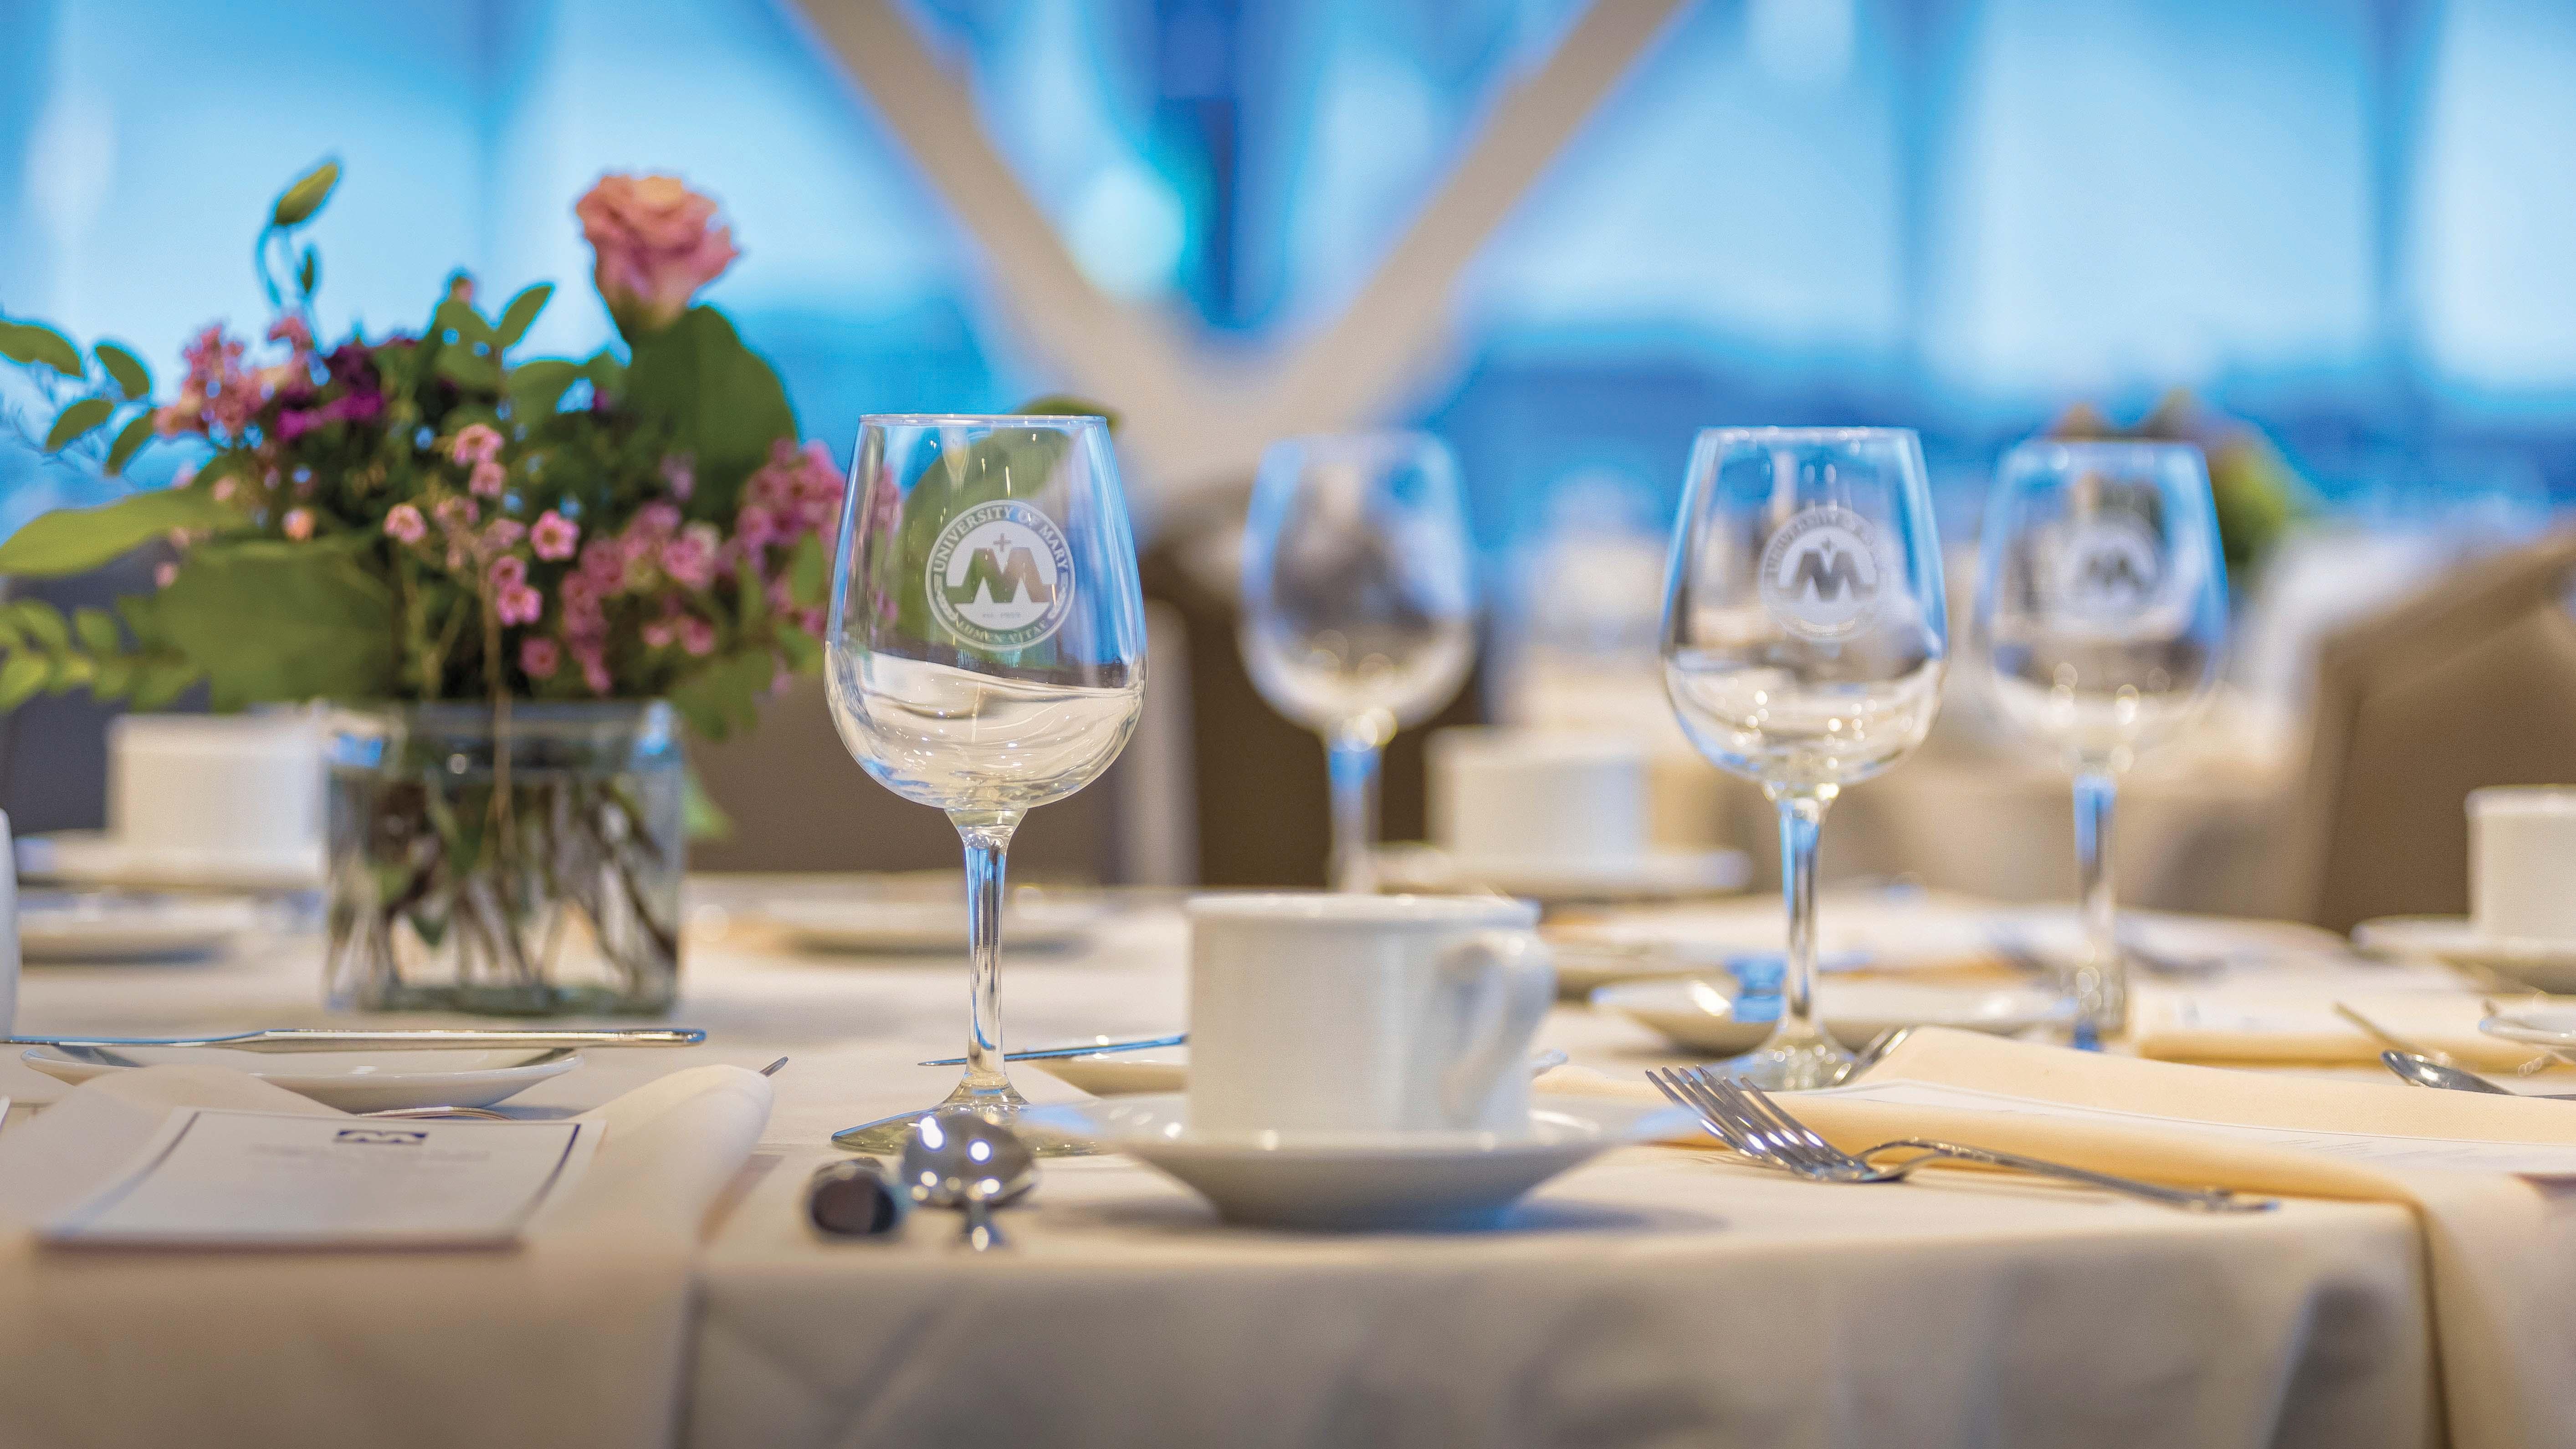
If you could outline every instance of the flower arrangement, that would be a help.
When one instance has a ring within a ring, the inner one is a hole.
[[[714,202],[667,176],[605,176],[574,208],[596,258],[595,281],[625,345],[581,359],[512,356],[553,293],[540,282],[486,315],[470,276],[456,274],[420,330],[320,343],[312,320],[320,257],[297,239],[339,181],[327,163],[278,198],[255,255],[276,310],[259,349],[213,325],[187,346],[176,396],[155,402],[148,368],[128,349],[102,341],[85,356],[55,328],[0,319],[0,353],[24,365],[55,410],[40,446],[59,458],[116,473],[153,442],[190,452],[173,485],[97,508],[41,515],[0,546],[0,575],[82,572],[158,537],[181,543],[155,594],[66,620],[39,602],[0,610],[0,708],[77,685],[150,708],[202,678],[219,709],[269,701],[668,698],[700,733],[717,738],[750,721],[760,694],[817,663],[842,477],[822,443],[803,443],[780,380],[718,310],[692,302],[738,255]]]

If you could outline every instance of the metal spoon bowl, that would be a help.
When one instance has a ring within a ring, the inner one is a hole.
[[[930,1206],[957,1209],[964,1215],[963,1240],[978,1252],[1008,1246],[992,1219],[991,1210],[1018,1200],[1036,1187],[1038,1172],[1035,1155],[1013,1131],[968,1108],[948,1108],[924,1115],[912,1125],[901,1158],[900,1181],[913,1200]]]

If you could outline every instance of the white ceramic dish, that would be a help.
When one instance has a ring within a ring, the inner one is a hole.
[[[1069,1057],[1036,1059],[1026,1062],[1091,1095],[1102,1097],[1181,1092],[1187,1089],[1189,1050],[1184,1046],[1115,1053],[1100,1053]],[[1567,1056],[1559,1050],[1533,1052],[1530,1064],[1533,1076],[1564,1064]]]
[[[1688,897],[1738,891],[1752,878],[1749,858],[1737,851],[1657,852],[1623,858],[1545,860],[1457,855],[1426,844],[1384,846],[1376,856],[1382,884],[1390,889],[1429,892],[1491,891],[1551,904]]]
[[[825,952],[917,955],[965,953],[969,946],[963,901],[831,900],[776,900],[758,907],[752,914],[779,927],[796,949]],[[1086,943],[1101,909],[1091,904],[1016,901],[1004,909],[1003,944],[1009,952],[1071,949]]]
[[[71,894],[30,890],[21,896],[17,915],[21,956],[28,963],[94,963],[170,960],[208,955],[258,923],[255,908],[247,901],[205,898]]]
[[[1613,931],[1610,927],[1589,928],[1584,937],[1549,936],[1561,998],[1585,1000],[1601,987],[1628,981],[1687,978],[1722,980],[1730,975],[1729,961],[1779,953],[1700,942],[1623,941],[1613,936],[1595,939],[1596,932]],[[1819,964],[1826,971],[1857,969],[1870,959],[1856,952],[1827,954]]]
[[[1832,1037],[1855,1049],[1894,1028],[1930,1024],[2005,1036],[2068,1018],[2072,1004],[2053,992],[2020,988],[1980,989],[1863,982],[1827,982],[1818,990],[1824,1027]],[[1737,1056],[1761,1045],[1775,1025],[1770,1017],[1747,1019],[1735,1015],[1732,991],[1708,980],[1632,982],[1605,987],[1591,996],[1595,1006],[1628,1016],[1686,1050],[1717,1057]]]
[[[2481,1022],[2480,1030],[2506,1040],[2545,1047],[2564,1053],[2576,1050],[2576,1005],[2526,1005],[2503,1010]]]
[[[1029,1108],[1030,1120],[1102,1148],[1136,1157],[1206,1196],[1225,1220],[1238,1224],[1316,1230],[1456,1229],[1494,1226],[1530,1189],[1611,1147],[1689,1130],[1690,1115],[1660,1104],[1552,1094],[1533,1098],[1531,1130],[1525,1135],[1449,1132],[1293,1135],[1264,1133],[1211,1137],[1189,1131],[1185,1095],[1131,1097]]]
[[[34,1047],[22,1053],[22,1060],[37,1071],[69,1084],[146,1065],[213,1065],[241,1071],[329,1106],[352,1112],[431,1106],[488,1106],[578,1066],[582,1059],[576,1051],[518,1049],[284,1053],[259,1053],[217,1048],[120,1048],[113,1055],[122,1061],[97,1061],[56,1047]]]
[[[147,889],[267,892],[319,889],[325,880],[321,850],[274,854],[186,849],[158,849],[127,843],[102,832],[69,831],[30,836],[16,843],[19,872],[28,879],[58,881],[72,884]]]
[[[2356,948],[2373,955],[2432,959],[2476,971],[2485,971],[2546,993],[2576,993],[2576,943],[2485,937],[2464,917],[2400,916],[2364,921],[2353,928],[2352,938]]]

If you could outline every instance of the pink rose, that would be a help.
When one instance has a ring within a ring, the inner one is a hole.
[[[534,551],[539,560],[562,561],[573,557],[579,537],[579,527],[555,510],[549,509],[539,517],[532,530],[531,539]]]
[[[695,293],[719,276],[738,256],[728,227],[713,226],[717,203],[692,191],[677,177],[606,174],[576,205],[576,215],[596,256],[595,282],[623,334],[631,337],[668,326],[686,311]]]
[[[560,650],[553,640],[540,637],[531,637],[522,642],[520,654],[521,668],[532,679],[544,679],[552,677],[560,667]]]
[[[397,504],[388,513],[383,524],[384,531],[390,537],[404,544],[417,544],[426,534],[426,522],[414,504]]]
[[[501,588],[496,604],[496,614],[502,625],[519,625],[535,623],[542,614],[543,598],[537,591],[524,585],[512,585]]]

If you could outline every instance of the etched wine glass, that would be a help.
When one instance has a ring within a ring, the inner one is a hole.
[[[1400,728],[1422,721],[1451,700],[1466,677],[1475,653],[1475,596],[1472,553],[1454,459],[1441,440],[1421,432],[1383,432],[1294,438],[1274,444],[1264,454],[1251,503],[1242,566],[1240,641],[1251,679],[1274,710],[1322,735],[1328,756],[1332,826],[1329,880],[1340,892],[1374,890],[1378,771],[1384,748]]]
[[[1788,947],[1780,1021],[1768,1043],[1731,1070],[1762,1087],[1797,1090],[1833,1085],[1849,1072],[1853,1057],[1817,1026],[1815,852],[1822,820],[1841,790],[1890,767],[1922,742],[1939,708],[1948,644],[1941,559],[1919,442],[1910,429],[1704,429],[1695,440],[1668,575],[1662,650],[1667,691],[1685,733],[1712,764],[1759,782],[1779,811]]]
[[[2203,706],[2217,680],[2228,617],[2225,567],[2206,464],[2198,447],[2176,443],[2043,441],[2023,444],[2004,457],[1987,507],[1973,624],[1977,648],[2002,715],[2055,749],[2072,774],[2084,951],[2060,976],[2074,1002],[2079,1040],[2096,1040],[2126,1027],[2128,1003],[2127,963],[2117,933],[2110,840],[2117,781],[2139,752],[2183,726]]]
[[[964,842],[970,987],[966,1065],[960,1084],[939,1107],[966,1107],[1009,1125],[1026,1104],[1007,1078],[998,993],[1006,850],[1025,812],[1070,795],[1098,777],[1120,753],[1140,716],[1147,652],[1135,551],[1105,422],[1097,417],[907,415],[864,417],[837,553],[827,651],[829,700],[841,738],[862,767],[899,796],[945,811]],[[833,1140],[858,1152],[896,1152],[922,1109],[843,1130]],[[1074,1151],[1070,1143],[1038,1133],[1030,1141],[1043,1153]]]

